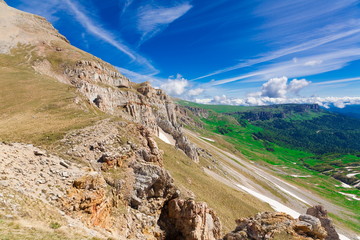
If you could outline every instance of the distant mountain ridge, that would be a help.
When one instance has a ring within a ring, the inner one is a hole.
[[[291,116],[295,114],[299,114],[313,112],[321,112],[319,105],[315,104],[282,104],[280,105],[260,106],[250,110],[246,111],[240,111],[236,112],[226,113],[228,115],[237,115],[242,117],[240,118],[250,121],[256,121],[260,120],[262,121],[266,120],[279,119],[283,119]]]
[[[326,110],[337,113],[351,117],[355,118],[359,118],[360,120],[360,105],[348,105],[343,108],[338,108],[334,106],[332,106]]]

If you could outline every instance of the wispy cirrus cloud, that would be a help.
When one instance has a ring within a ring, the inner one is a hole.
[[[311,55],[306,57],[300,58],[296,58],[286,61],[279,62],[274,64],[269,64],[259,69],[249,73],[239,75],[235,77],[216,80],[209,82],[208,85],[212,86],[216,86],[232,82],[243,80],[243,82],[261,82],[267,79],[285,75],[291,77],[307,76],[331,71],[335,70],[340,69],[345,66],[350,62],[356,60],[360,58],[360,48],[349,48],[351,49],[342,50],[316,55]]]
[[[349,37],[360,33],[360,22],[357,24],[358,28],[347,31],[342,32],[329,35],[319,38],[313,39],[303,43],[293,46],[284,48],[271,52],[265,53],[257,58],[245,60],[240,63],[234,65],[229,67],[212,72],[203,76],[198,77],[192,80],[197,80],[224,73],[235,70],[255,65],[266,62],[286,56],[299,53],[318,48],[329,43]]]
[[[170,7],[162,7],[154,5],[148,4],[139,8],[137,16],[138,19],[137,26],[138,31],[142,34],[139,44],[140,45],[165,29],[168,25],[188,12],[193,6],[186,2],[181,4]]]
[[[342,83],[346,83],[360,81],[360,77],[355,77],[353,78],[349,78],[341,79],[333,80],[325,81],[313,84],[316,85],[330,85]]]
[[[119,33],[116,33],[103,27],[101,21],[93,14],[88,14],[83,6],[78,1],[72,0],[53,0],[47,1],[35,0],[30,3],[24,1],[20,8],[27,11],[43,16],[53,23],[59,20],[58,16],[60,16],[63,11],[74,17],[75,20],[90,34],[114,47],[127,56],[133,65],[138,65],[137,69],[141,69],[145,72],[156,73],[160,72],[152,65],[151,61],[144,57],[131,47],[121,38]],[[133,1],[131,0],[127,0],[125,4],[125,8],[129,7]]]
[[[253,58],[243,59],[231,66],[220,69],[198,77],[192,80],[199,80],[218,75],[220,76],[232,71],[239,72],[250,67],[254,67],[272,64],[281,62],[286,63],[283,59],[301,58],[313,55],[317,55],[324,54],[331,49],[333,52],[359,47],[360,29],[360,18],[357,12],[357,0],[348,0],[331,2],[323,0],[316,1],[306,0],[295,0],[290,2],[282,0],[274,0],[274,2],[260,2],[253,12],[254,17],[262,20],[263,24],[258,27],[259,31],[253,40],[267,43],[269,49],[274,49],[273,51],[269,51],[259,54]],[[306,63],[310,66],[323,65],[320,61],[313,59]],[[245,74],[243,73],[237,77],[241,80]],[[236,39],[230,43],[236,45]],[[279,72],[278,76],[286,74]],[[359,59],[359,57],[351,60],[352,61]],[[237,78],[233,77],[226,80]],[[252,75],[251,72],[246,75]]]
[[[64,2],[69,8],[75,17],[78,21],[87,31],[113,46],[125,54],[129,57],[134,61],[135,61],[149,69],[146,70],[158,73],[158,70],[151,64],[149,60],[139,54],[126,45],[122,40],[115,36],[110,32],[100,27],[101,25],[90,18],[86,14],[80,10],[81,6],[77,5],[77,4],[70,0],[64,0]]]
[[[136,72],[130,70],[125,68],[120,67],[116,67],[118,71],[127,77],[132,81],[137,83],[141,83],[147,81],[151,83],[154,87],[157,87],[167,80],[167,79],[160,78],[155,76],[157,74],[156,72],[152,74],[143,74]]]
[[[117,39],[114,35],[100,27],[101,25],[97,23],[97,24],[83,12],[79,9],[82,8],[75,3],[70,0],[64,0],[64,2],[69,8],[79,23],[90,33],[96,36],[115,47],[131,58],[133,60],[137,59],[135,51],[133,51],[127,46],[120,41],[122,40]]]

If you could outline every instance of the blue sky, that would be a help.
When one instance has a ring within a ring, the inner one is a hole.
[[[215,1],[195,0],[161,0],[157,1],[147,0],[44,0],[7,0],[8,4],[19,9],[44,16],[74,45],[99,57],[118,67],[121,72],[136,82],[151,81],[153,86],[163,88],[173,96],[204,103],[218,103],[251,105],[292,102],[317,102],[325,105],[331,103],[341,107],[347,104],[360,104],[360,4],[358,0],[338,0],[334,1],[322,0],[274,0],[270,1],[250,0],[219,0]]]

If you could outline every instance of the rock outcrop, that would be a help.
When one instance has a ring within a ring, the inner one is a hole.
[[[209,209],[206,203],[202,202],[196,202],[193,200],[186,200],[177,198],[169,201],[163,209],[163,211],[159,221],[162,228],[167,232],[166,239],[179,240],[215,240],[221,238],[221,224],[219,219],[213,211]]]
[[[72,187],[67,190],[67,197],[62,199],[62,208],[69,214],[71,214],[78,218],[84,219],[86,224],[89,226],[98,226],[105,229],[110,230],[113,228],[113,220],[111,216],[111,212],[112,208],[115,204],[109,196],[107,196],[107,190],[106,192],[107,185],[104,179],[100,174],[94,172],[83,176],[77,179],[73,182]]]
[[[159,89],[155,89],[147,82],[138,85],[131,82],[110,65],[100,61],[97,62],[84,60],[80,60],[72,66],[64,66],[64,74],[68,80],[67,82],[75,86],[87,99],[101,110],[105,112],[123,117],[141,124],[149,129],[151,133],[157,136],[159,135],[159,127],[165,132],[173,136],[178,147],[184,151],[187,155],[195,161],[198,161],[198,155],[195,146],[189,141],[182,131],[180,126],[177,122],[177,117],[175,109],[175,105],[169,96]]]
[[[171,239],[171,233],[168,228],[161,228],[159,223],[161,216],[167,207],[169,202],[180,197],[181,193],[175,185],[172,177],[163,167],[163,153],[158,147],[150,130],[142,125],[124,121],[116,122],[104,120],[93,126],[71,132],[62,140],[62,145],[59,151],[65,152],[68,157],[88,164],[93,168],[93,172],[76,179],[68,190],[66,195],[61,199],[62,207],[67,214],[76,218],[81,218],[88,227],[99,227],[113,232],[114,236],[124,236],[128,239]],[[202,219],[207,214],[218,221],[214,213],[205,204],[193,202],[195,209],[191,216],[195,219]],[[181,225],[176,225],[171,231],[181,232]],[[204,227],[208,222],[198,223]],[[124,210],[119,212],[121,205]],[[183,239],[194,239],[187,237]]]
[[[302,215],[297,219],[292,218],[290,215],[283,213],[277,213],[265,212],[263,213],[258,213],[255,217],[243,218],[236,220],[237,227],[233,232],[226,234],[223,240],[245,240],[250,239],[254,240],[277,239],[290,239],[305,240],[316,239],[320,240],[327,239],[328,234],[318,218],[310,215]]]
[[[293,227],[294,231],[300,235],[310,237],[316,239],[323,239],[327,236],[327,232],[326,231],[321,225],[321,223],[319,219],[313,216],[309,215],[300,215],[299,217],[299,221],[295,222],[295,223]]]
[[[338,240],[340,239],[338,234],[335,229],[335,227],[332,222],[328,217],[327,214],[327,210],[325,210],[323,206],[319,205],[312,207],[307,210],[306,214],[313,216],[319,219],[323,228],[326,230],[327,234],[326,240]]]

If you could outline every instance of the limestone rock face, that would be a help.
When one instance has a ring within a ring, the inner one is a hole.
[[[277,213],[266,212],[262,213],[258,213],[255,217],[247,218],[241,218],[236,221],[237,225],[236,229],[232,232],[225,235],[224,240],[244,240],[251,239],[255,240],[274,239],[292,239],[303,240],[318,239],[323,240],[327,235],[326,230],[322,227],[319,219],[309,215],[301,215],[298,220],[293,218],[289,215],[284,213]]]
[[[177,115],[175,109],[175,105],[169,96],[159,89],[155,89],[147,82],[137,85],[131,82],[125,77],[115,70],[111,70],[111,66],[100,61],[96,62],[81,60],[73,66],[68,66],[63,70],[68,82],[76,87],[87,99],[101,110],[110,114],[117,115],[141,124],[150,130],[151,133],[158,136],[159,132],[159,127],[174,138],[178,147],[184,151],[187,155],[195,161],[198,161],[198,155],[195,147],[186,137],[183,133],[180,126],[177,122]]]
[[[319,219],[321,223],[321,224],[325,229],[327,233],[327,237],[324,239],[329,240],[339,240],[339,236],[335,229],[335,227],[332,222],[328,217],[327,214],[327,210],[325,210],[323,206],[319,205],[312,207],[307,210],[306,214],[313,216]]]
[[[196,202],[193,200],[186,200],[177,198],[169,201],[163,210],[160,220],[160,225],[167,232],[166,239],[183,240],[214,240],[220,238],[221,224],[219,219],[212,210],[208,208],[207,204],[203,202]]]
[[[161,216],[164,212],[168,202],[179,197],[180,193],[168,171],[163,168],[163,152],[159,149],[151,131],[143,125],[132,123],[127,121],[115,122],[108,120],[103,120],[89,127],[68,133],[61,142],[60,152],[66,152],[67,158],[75,158],[90,165],[94,171],[75,180],[61,201],[62,207],[68,215],[81,219],[87,226],[101,228],[113,232],[117,236],[123,236],[129,239],[171,239],[171,231],[181,232],[181,225],[176,225],[170,232],[168,228],[161,229],[159,222]],[[205,227],[211,229],[215,228],[214,233],[219,232],[221,228],[216,228],[218,220],[213,212],[206,205],[193,202],[191,208],[185,204],[182,208],[192,211],[191,220],[202,219],[203,223],[199,223],[193,230],[197,234],[195,239],[202,239],[198,229]],[[119,206],[126,208],[119,212]],[[203,238],[207,240],[216,238]],[[215,224],[212,228],[211,221]]]
[[[81,60],[76,62],[75,66],[72,68],[65,68],[64,74],[65,74],[74,81],[78,81],[82,80],[87,82],[102,83],[111,86],[120,88],[125,87],[125,88],[129,87],[130,80],[124,76],[114,69],[109,69],[111,68],[104,65],[106,64],[99,62],[91,61]]]

